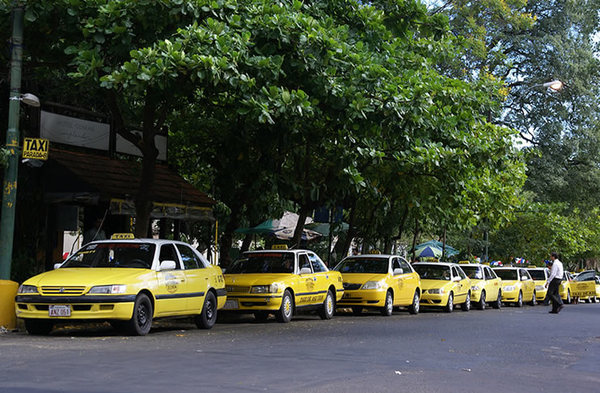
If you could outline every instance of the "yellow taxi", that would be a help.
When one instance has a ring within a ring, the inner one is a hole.
[[[488,302],[493,308],[497,309],[501,308],[502,300],[501,280],[489,266],[480,264],[461,264],[460,266],[471,281],[471,303],[476,305],[478,309],[483,310],[485,309]]]
[[[522,307],[524,302],[527,302],[533,305],[537,304],[536,297],[535,283],[526,268],[508,267],[502,267],[500,268],[493,268],[494,272],[502,279],[502,301],[506,303],[511,303],[518,307]]]
[[[420,305],[428,307],[442,307],[447,312],[452,312],[455,306],[460,304],[463,311],[469,311],[471,307],[471,282],[465,273],[458,264],[441,262],[419,262],[411,265],[419,275],[421,279],[422,292]]]
[[[337,305],[339,307],[351,307],[355,314],[360,314],[364,308],[378,308],[383,316],[391,316],[394,307],[408,307],[408,311],[412,314],[418,314],[421,293],[419,276],[405,259],[395,255],[368,254],[351,256],[342,260],[333,270],[339,271],[342,275],[344,291],[344,295]]]
[[[55,323],[80,320],[108,320],[116,328],[125,330],[134,335],[146,335],[150,330],[154,318],[188,315],[193,316],[198,327],[209,329],[215,324],[218,310],[225,305],[226,297],[224,280],[220,267],[211,264],[200,254],[186,243],[167,240],[135,239],[130,235],[127,240],[105,240],[88,243],[64,262],[56,265],[54,270],[37,275],[27,280],[19,287],[15,300],[16,315],[24,320],[26,330],[31,334],[49,334]]]
[[[573,295],[573,289],[571,288],[571,284],[573,277],[566,269],[563,273],[562,281],[559,287],[559,294],[561,298],[566,304],[571,304]]]
[[[600,278],[594,270],[589,270],[581,272],[575,277],[571,283],[572,289],[575,285],[574,291],[574,295],[579,297],[579,300],[582,300],[588,303],[595,303],[600,295]]]
[[[314,252],[307,250],[265,250],[263,251],[247,251],[229,267],[224,274],[228,298],[223,310],[253,313],[257,320],[266,320],[270,314],[275,314],[277,321],[285,323],[289,322],[297,310],[317,309],[322,319],[330,319],[334,315],[336,302],[342,298],[344,292],[341,273],[334,271],[330,271]]]
[[[527,270],[534,281],[535,286],[536,298],[536,302],[542,302],[545,300],[547,293],[547,289],[545,285],[550,274],[550,272],[548,268],[535,267],[526,268]]]

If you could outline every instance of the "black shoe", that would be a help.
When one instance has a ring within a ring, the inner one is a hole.
[[[560,305],[556,311],[556,313],[558,313],[565,307],[562,305]]]
[[[556,311],[552,310],[554,311],[549,311],[549,313],[554,314],[558,314],[558,311]]]

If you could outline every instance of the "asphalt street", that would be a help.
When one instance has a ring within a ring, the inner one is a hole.
[[[569,305],[558,315],[548,314],[549,308],[544,306],[463,311],[457,310],[451,314],[426,310],[415,316],[400,311],[387,318],[374,313],[356,317],[349,314],[339,314],[329,321],[322,321],[315,315],[301,315],[288,324],[281,324],[272,319],[264,323],[256,323],[251,316],[227,317],[209,331],[198,330],[189,320],[162,321],[145,337],[121,336],[108,325],[67,326],[56,330],[48,337],[34,337],[22,332],[0,334],[0,392],[23,393],[87,392],[92,393],[133,392],[387,392],[600,392],[600,304]]]

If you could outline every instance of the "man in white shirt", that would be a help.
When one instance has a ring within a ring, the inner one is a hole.
[[[551,267],[550,275],[545,285],[548,289],[548,296],[552,303],[552,309],[549,313],[557,314],[561,311],[564,306],[561,298],[559,294],[559,287],[561,283],[564,272],[562,262],[558,259],[558,255],[556,252],[552,252],[550,256],[551,260],[549,264]]]

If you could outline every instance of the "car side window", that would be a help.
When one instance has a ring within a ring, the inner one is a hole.
[[[526,270],[522,269],[520,269],[520,271],[521,281],[525,281],[529,279],[530,278],[529,275]]]
[[[404,274],[411,273],[412,273],[412,270],[409,264],[403,259],[399,259],[399,263],[401,268],[402,268]]]
[[[455,279],[456,277],[460,277],[456,268],[454,267],[451,268],[452,272],[452,279]]]
[[[313,270],[315,273],[320,272],[325,272],[328,270],[327,269],[323,262],[319,259],[317,255],[310,253],[309,252],[308,257],[312,265]]]
[[[406,272],[402,267],[400,263],[399,258],[393,258],[392,263],[392,272],[396,269],[402,269],[404,274]]]
[[[488,280],[492,280],[496,278],[495,274],[493,273],[491,269],[486,267],[487,268],[484,268],[485,275],[485,279]]]
[[[307,268],[311,270],[312,271],[311,265],[307,255],[306,254],[302,254],[300,255],[299,256],[299,269],[302,270],[303,268]]]
[[[463,270],[460,268],[456,268],[461,279],[466,279],[467,277]]]
[[[161,246],[160,251],[159,258],[159,262],[164,262],[162,261],[170,260],[175,261],[176,267],[175,269],[177,270],[181,269],[181,265],[174,246],[171,244],[165,244]]]
[[[189,246],[181,245],[176,245],[181,255],[184,266],[186,270],[204,268],[204,265],[200,259],[197,255]]]

